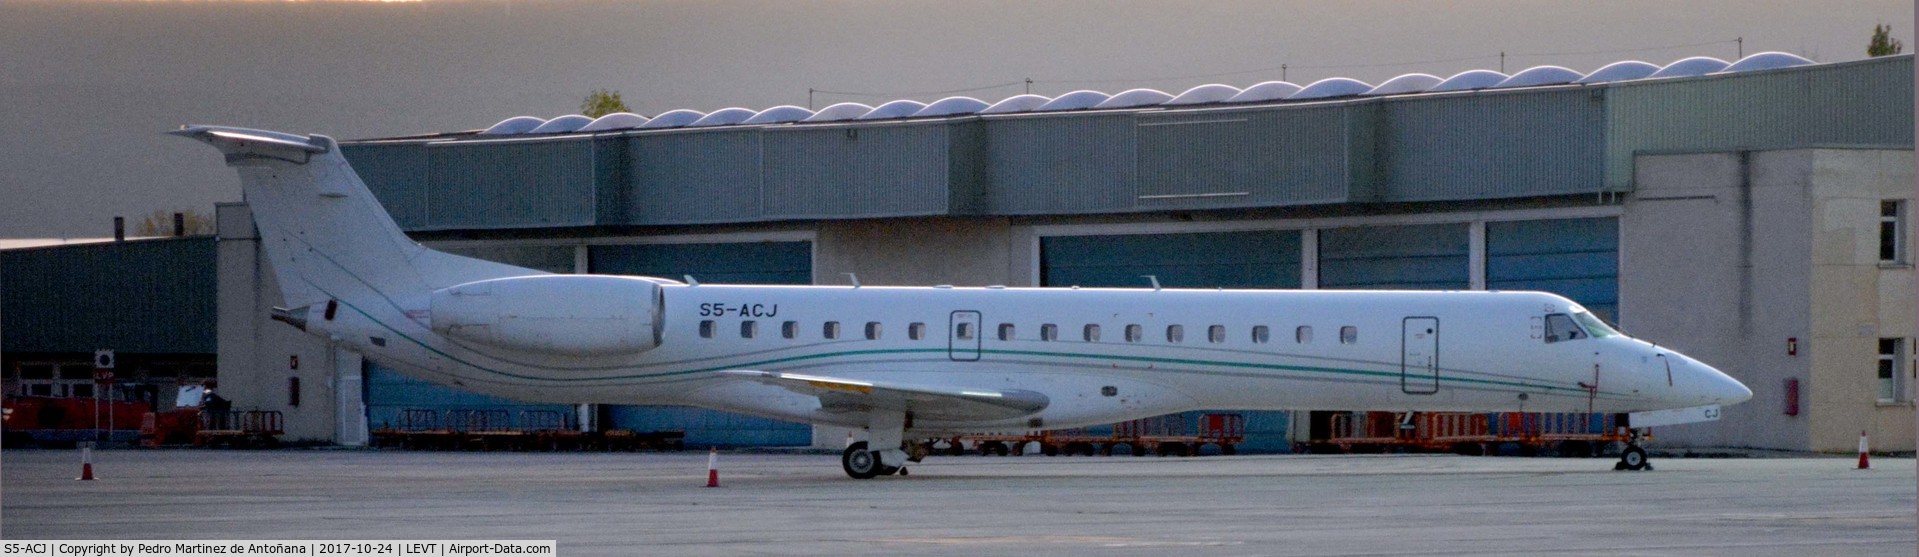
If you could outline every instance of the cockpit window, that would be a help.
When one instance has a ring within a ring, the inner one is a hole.
[[[1600,318],[1588,311],[1581,311],[1573,314],[1573,318],[1594,338],[1601,338],[1620,335],[1621,333],[1611,327]]]
[[[1545,329],[1544,342],[1551,343],[1588,338],[1587,333],[1579,328],[1575,323],[1573,317],[1566,314],[1548,314],[1545,319]]]

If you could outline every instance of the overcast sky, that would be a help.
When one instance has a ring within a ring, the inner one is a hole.
[[[184,123],[212,123],[357,138],[475,129],[514,115],[556,116],[576,111],[581,98],[594,87],[619,90],[634,110],[650,116],[669,109],[806,105],[808,88],[876,93],[871,97],[821,93],[816,105],[855,99],[872,105],[895,97],[934,101],[938,92],[1035,80],[1032,92],[1053,95],[1084,87],[1110,92],[1146,86],[1173,92],[1208,81],[1243,85],[1280,78],[1278,70],[1219,75],[1289,65],[1286,78],[1301,85],[1322,77],[1347,76],[1374,83],[1412,71],[1444,75],[1471,68],[1498,68],[1503,50],[1508,71],[1548,63],[1586,72],[1613,60],[1641,59],[1660,64],[1692,54],[1732,59],[1743,36],[1745,53],[1782,49],[1825,62],[1861,59],[1873,24],[1891,24],[1895,37],[1912,42],[1911,0],[1518,2],[1377,0],[1160,2],[590,1],[428,0],[422,3],[139,2],[0,0],[0,217],[0,238],[106,236],[116,214],[135,222],[154,209],[203,211],[240,196],[236,177],[206,146],[161,134]],[[1023,91],[1019,83],[966,93],[990,102]]]

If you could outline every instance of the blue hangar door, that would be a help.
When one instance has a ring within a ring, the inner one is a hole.
[[[590,267],[593,273],[654,276],[679,280],[687,274],[704,284],[811,284],[812,269],[811,241],[692,244],[661,244],[597,246],[589,247]],[[602,407],[601,428],[639,431],[685,431],[688,446],[808,446],[812,441],[811,425],[682,406],[635,406],[619,405]]]
[[[1114,287],[1149,288],[1149,283],[1142,275],[1155,275],[1164,288],[1246,288],[1295,289],[1301,287],[1301,234],[1297,231],[1251,231],[1241,232],[1140,235],[1068,236],[1041,238],[1041,285],[1051,287]],[[1246,417],[1246,441],[1237,448],[1242,452],[1265,453],[1289,451],[1287,412],[1238,412]],[[1188,427],[1196,427],[1203,412],[1189,412],[1183,418]],[[1185,324],[1188,330],[1206,331],[1207,323]],[[1094,434],[1108,433],[1102,427]]]

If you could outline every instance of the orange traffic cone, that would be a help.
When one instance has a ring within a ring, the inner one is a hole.
[[[91,447],[82,447],[82,475],[75,480],[82,481],[91,481],[95,479],[93,473],[91,462]]]
[[[1867,432],[1862,430],[1861,437],[1859,443],[1859,456],[1857,468],[1863,470],[1870,468],[1868,453],[1869,444],[1867,434]]]
[[[705,487],[712,488],[720,487],[717,469],[717,447],[710,448],[709,459],[708,481]]]

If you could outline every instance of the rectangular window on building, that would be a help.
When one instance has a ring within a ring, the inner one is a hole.
[[[20,378],[24,380],[50,380],[54,378],[53,366],[49,364],[26,364],[19,366]]]
[[[1878,382],[1878,401],[1882,403],[1895,403],[1910,400],[1906,393],[1907,375],[1906,371],[1905,338],[1880,338],[1879,343],[1879,353],[1877,374]]]
[[[1085,342],[1098,342],[1100,339],[1100,326],[1096,324],[1086,324],[1083,329],[1083,338]]]
[[[925,336],[926,325],[922,322],[909,323],[908,334],[910,340],[922,340]]]
[[[824,323],[822,331],[823,337],[830,340],[839,338],[840,334],[840,323],[836,321],[829,321]]]
[[[1055,324],[1042,324],[1040,330],[1041,341],[1053,341],[1057,340],[1058,334],[1058,326]]]
[[[1879,260],[1884,263],[1904,263],[1907,259],[1904,225],[1905,202],[1900,200],[1886,200],[1881,203],[1879,238]]]
[[[709,320],[702,320],[699,325],[699,336],[702,338],[713,338],[716,330],[716,325],[715,321]]]
[[[301,394],[300,377],[290,377],[288,381],[288,406],[297,408],[300,404]]]
[[[782,337],[788,339],[795,339],[797,336],[799,328],[799,324],[795,321],[786,321],[782,323]]]
[[[1270,339],[1270,330],[1267,326],[1261,325],[1252,327],[1252,342],[1258,344],[1268,343]]]

